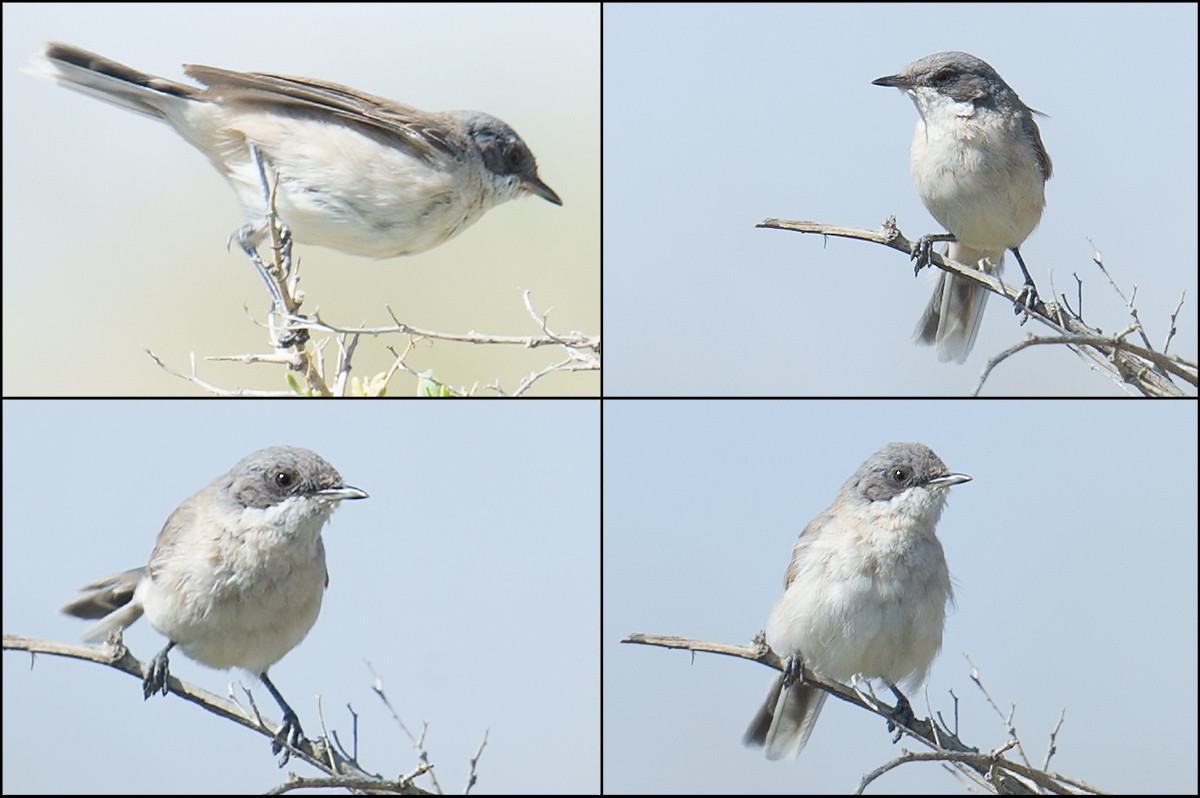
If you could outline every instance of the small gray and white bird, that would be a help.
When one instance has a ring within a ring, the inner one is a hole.
[[[942,52],[915,61],[897,74],[876,79],[872,84],[899,88],[913,100],[919,115],[910,150],[911,177],[927,210],[950,234],[923,237],[916,257],[918,271],[927,259],[929,241],[950,240],[946,254],[951,259],[1001,277],[1006,249],[1012,251],[1024,273],[1027,304],[1037,299],[1032,280],[1018,249],[1038,224],[1045,204],[1044,185],[1053,172],[1032,111],[989,64],[965,52]],[[939,361],[965,362],[978,334],[988,291],[965,279],[941,270],[935,291],[914,332],[919,343],[936,344]]]
[[[177,646],[193,660],[218,669],[240,667],[259,677],[285,713],[273,746],[277,753],[286,739],[293,744],[303,736],[297,716],[271,682],[267,670],[303,640],[316,621],[328,581],[321,529],[342,500],[367,498],[366,492],[344,483],[338,472],[316,453],[299,447],[276,446],[254,452],[179,505],[164,524],[147,565],[92,582],[80,588],[81,595],[60,609],[71,616],[100,620],[84,632],[84,640],[99,641],[131,625],[144,614],[153,628],[168,638],[168,645],[148,664],[143,681],[144,697],[167,690],[169,651]]]
[[[501,203],[529,193],[561,206],[559,196],[539,177],[535,157],[518,133],[498,118],[478,111],[429,112],[333,83],[269,73],[241,72],[201,65],[186,65],[183,71],[204,86],[185,84],[142,72],[71,44],[49,43],[31,61],[29,72],[171,126],[225,175],[241,202],[248,225],[238,233],[238,241],[252,250],[267,232],[263,167],[271,184],[277,183],[276,211],[297,241],[328,247],[348,254],[385,258],[424,252],[457,235]]]
[[[805,666],[828,678],[843,681],[856,675],[883,680],[896,692],[899,712],[909,708],[897,684],[920,685],[941,645],[946,608],[952,597],[951,579],[935,528],[944,508],[948,488],[972,478],[951,472],[934,452],[921,443],[890,443],[874,454],[844,483],[830,507],[813,519],[797,538],[784,582],[785,592],[772,609],[766,628],[767,643],[782,658],[798,657]],[[764,747],[769,759],[795,758],[809,739],[827,694],[810,685],[779,676],[745,734],[744,744]]]

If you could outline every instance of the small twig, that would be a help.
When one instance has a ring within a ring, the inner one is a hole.
[[[6,634],[3,638],[3,649],[34,652],[97,663],[118,670],[141,681],[145,666],[122,645],[89,646],[48,641]],[[172,675],[168,681],[169,692],[212,713],[273,739],[277,731],[261,716],[249,690],[243,687],[248,697],[249,709],[232,700],[212,694]],[[376,778],[351,762],[335,755],[330,766],[330,747],[324,739],[306,739],[299,740],[298,746],[288,746],[288,750],[298,758],[331,775],[340,772],[366,779]]]
[[[1042,343],[1068,344],[1097,370],[1106,374],[1113,380],[1130,384],[1136,390],[1147,396],[1183,396],[1183,391],[1171,381],[1171,376],[1185,380],[1194,387],[1198,384],[1196,365],[1153,350],[1141,326],[1131,299],[1126,303],[1133,313],[1137,328],[1143,339],[1143,346],[1135,348],[1125,344],[1115,348],[1110,338],[1082,321],[1082,307],[1077,315],[1068,307],[1069,316],[1064,314],[1058,301],[1034,303],[1025,315],[1053,329],[1060,337],[1043,339]],[[914,245],[898,231],[894,217],[886,220],[878,231],[849,228],[813,221],[766,219],[757,227],[854,239],[882,245],[911,255]],[[937,252],[931,252],[930,263],[963,279],[971,281],[1016,303],[1022,292],[972,266],[947,259]],[[1097,251],[1094,262],[1108,275]],[[992,371],[988,368],[981,384]],[[1082,305],[1082,290],[1078,301]]]
[[[1048,770],[1050,762],[1057,751],[1057,737],[1065,721],[1065,707],[1061,713],[1059,719],[1052,730],[1050,735],[1046,757],[1042,766],[1041,770]]]
[[[477,766],[484,748],[487,744],[488,730],[485,730],[480,744],[469,762],[469,771],[467,783],[463,794],[469,794],[472,787],[476,784],[477,778]]]
[[[1094,789],[1077,780],[1033,769],[1029,765],[1004,759],[1002,754],[1020,742],[1014,741],[992,752],[982,753],[967,745],[948,729],[940,725],[936,733],[932,731],[933,724],[929,720],[914,719],[911,725],[902,727],[908,735],[935,750],[930,754],[907,754],[872,775],[868,775],[860,789],[883,773],[906,761],[941,761],[958,763],[974,771],[983,779],[968,775],[979,783],[985,783],[996,792],[1004,794],[1030,794],[1030,782],[1054,793],[1067,792],[1066,786],[1076,787],[1095,793]],[[621,642],[697,652],[706,652],[750,660],[783,672],[787,667],[784,661],[766,645],[764,636],[761,632],[750,645],[734,645],[673,636],[636,633],[625,637]],[[881,715],[891,721],[894,708],[858,693],[853,688],[825,678],[805,667],[804,676],[805,682],[846,701]]]
[[[1186,292],[1182,292],[1179,302],[1174,310],[1169,317],[1169,327],[1164,344],[1163,349],[1164,355],[1168,350],[1171,342],[1177,330],[1177,318],[1186,298]]]
[[[427,724],[423,724],[421,736],[417,736],[412,733],[391,704],[387,696],[382,679],[374,670],[370,662],[365,662],[374,679],[372,690],[392,715],[394,720],[409,739],[411,744],[416,752],[420,763],[429,767],[428,773],[431,780],[433,791],[438,794],[442,794],[442,790],[430,763],[428,751],[424,746],[424,740]]]

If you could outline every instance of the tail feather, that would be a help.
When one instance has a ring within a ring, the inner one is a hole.
[[[783,688],[783,678],[779,677],[774,682],[766,699],[748,728],[742,742],[749,747],[764,747],[768,760],[795,759],[809,739],[827,695],[825,692],[804,684],[794,684],[788,688]]]
[[[914,331],[914,340],[921,344],[937,345],[938,361],[964,363],[974,344],[980,327],[989,291],[976,284],[942,270],[933,294]],[[1003,271],[1003,253],[997,256],[979,252],[953,242],[948,245],[945,253],[949,258],[968,265],[972,265],[998,277]]]

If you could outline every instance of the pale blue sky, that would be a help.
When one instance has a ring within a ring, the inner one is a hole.
[[[1059,712],[1067,710],[1052,768],[1116,793],[1195,793],[1197,626],[1196,405],[1188,402],[762,401],[606,402],[604,425],[604,778],[607,792],[649,794],[851,793],[863,774],[897,755],[882,720],[830,699],[805,751],[796,762],[770,762],[740,741],[774,674],[757,663],[618,643],[631,632],[662,633],[745,644],[762,628],[778,596],[794,539],[863,460],[889,441],[916,440],[930,445],[952,469],[975,479],[953,488],[938,530],[956,586],[957,606],[947,620],[944,645],[927,681],[931,703],[949,715],[949,689],[960,697],[959,716],[963,738],[985,749],[1002,744],[1005,730],[969,680],[969,654],[999,706],[1017,705],[1016,721],[1031,758],[1040,763]],[[962,786],[932,764],[909,764],[883,778],[872,793],[963,793]],[[918,713],[927,705],[920,691],[911,698]]]
[[[592,792],[599,780],[599,413],[595,402],[472,403],[458,402],[31,402],[7,400],[3,417],[3,631],[72,642],[86,625],[56,612],[81,583],[145,563],[162,523],[177,504],[252,450],[283,442],[316,450],[371,497],[341,506],[324,532],[331,581],[320,616],[309,637],[272,669],[272,677],[311,735],[319,728],[315,697],[322,696],[325,721],[348,742],[351,726],[347,703],[357,712],[363,764],[389,774],[413,769],[415,754],[372,694],[367,659],[385,681],[391,700],[411,729],[429,721],[428,746],[444,790],[460,793],[472,753],[489,729],[478,789],[487,792]],[[8,652],[3,658],[3,792],[255,792],[277,784],[284,774],[275,767],[267,740],[171,696],[143,701],[137,680],[93,664]],[[230,680],[254,681],[173,656],[175,674],[222,696]],[[143,620],[125,638],[135,654],[145,660],[165,643]],[[279,719],[268,694],[255,688],[260,709]]]
[[[875,228],[893,213],[906,236],[939,231],[911,184],[907,152],[918,113],[906,96],[870,83],[931,52],[962,49],[990,62],[1028,104],[1050,115],[1038,122],[1055,167],[1042,223],[1021,249],[1041,292],[1075,292],[1074,272],[1085,280],[1084,309],[1089,322],[1111,333],[1128,325],[1123,305],[1091,264],[1090,236],[1121,288],[1139,285],[1138,306],[1153,343],[1162,346],[1169,316],[1185,290],[1187,298],[1173,350],[1195,357],[1198,306],[1195,235],[1197,212],[1196,5],[778,5],[639,4],[606,6],[604,21],[604,228],[607,395],[965,395],[988,357],[1045,328],[1017,326],[1010,309],[992,297],[973,355],[964,366],[939,363],[930,349],[910,344],[911,332],[936,280],[931,273],[915,279],[904,255],[866,243],[754,228],[766,216]],[[988,395],[1119,395],[1119,390],[1062,349],[1041,348],[1007,363],[993,375]]]
[[[895,754],[879,722],[831,701],[799,763],[769,764],[739,741],[772,676],[764,667],[617,644],[638,630],[745,643],[766,623],[795,536],[863,459],[890,440],[921,440],[976,481],[955,488],[941,528],[959,598],[928,685],[939,710],[954,689],[966,738],[988,747],[1003,733],[966,678],[969,652],[1001,704],[1012,702],[1035,759],[1063,707],[1068,713],[1054,766],[1115,791],[1195,792],[1196,700],[1154,701],[1145,685],[1196,684],[1196,406],[1194,402],[605,402],[604,411],[604,596],[600,600],[600,403],[481,403],[24,402],[4,401],[4,632],[74,640],[82,625],[55,612],[81,582],[143,563],[169,510],[253,448],[284,442],[316,449],[372,497],[341,508],[326,533],[332,584],[313,634],[271,673],[310,729],[318,692],[330,723],[345,731],[347,702],[360,714],[364,757],[390,773],[411,768],[411,752],[370,696],[369,658],[409,722],[427,721],[443,788],[457,790],[484,728],[492,730],[479,787],[483,792],[594,792],[601,773],[601,659],[605,788],[612,792],[850,792],[864,772]],[[1052,115],[1040,124],[1055,165],[1044,222],[1022,249],[1040,285],[1086,276],[1088,318],[1110,331],[1127,320],[1089,264],[1091,236],[1122,287],[1137,283],[1142,317],[1157,343],[1182,290],[1189,293],[1174,350],[1196,352],[1196,14],[1193,6],[739,6],[607,6],[604,35],[606,388],[613,394],[963,394],[985,358],[1027,334],[995,300],[967,366],[945,365],[907,339],[934,281],[877,247],[753,228],[768,215],[874,226],[893,213],[910,236],[932,228],[908,176],[907,147],[917,113],[905,96],[869,83],[932,51],[963,48],[990,61],[1031,105]],[[221,178],[169,130],[15,72],[42,40],[60,38],[175,78],[183,61],[320,76],[427,107],[480,107],[520,129],[566,206],[510,202],[444,248],[401,265],[343,261],[307,271],[313,293],[355,285],[350,294],[322,293],[321,308],[368,318],[395,295],[446,327],[471,327],[484,311],[505,331],[524,324],[517,289],[531,287],[573,328],[598,329],[599,77],[596,6],[551,7],[549,15],[421,6],[177,7],[4,6],[5,388],[80,393],[178,389],[145,362],[142,344],[180,359],[209,339],[216,351],[244,351],[260,340],[237,308],[262,304],[256,277],[222,246],[239,213]],[[262,790],[279,782],[264,739],[222,724],[171,697],[143,703],[134,680],[83,663],[4,656],[4,791]],[[1064,353],[1036,351],[1000,368],[992,393],[1121,394]],[[936,766],[909,767],[887,778],[886,790],[961,792]],[[178,658],[180,676],[221,693],[231,677]],[[157,651],[163,639],[141,623],[128,638],[141,657]],[[455,360],[445,378],[475,373],[481,364]],[[435,368],[447,350],[440,345],[419,352]],[[526,374],[528,352],[505,362]]]

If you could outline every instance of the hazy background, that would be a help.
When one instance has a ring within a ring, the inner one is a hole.
[[[918,112],[902,92],[870,84],[925,55],[946,50],[965,50],[991,63],[1029,105],[1050,115],[1038,121],[1054,166],[1042,222],[1021,250],[1043,295],[1066,292],[1075,306],[1075,272],[1084,280],[1084,318],[1110,333],[1130,323],[1123,304],[1092,264],[1091,237],[1126,296],[1138,284],[1137,303],[1152,342],[1161,348],[1171,312],[1187,292],[1172,350],[1194,358],[1197,346],[1196,187],[1197,183],[1196,5],[722,5],[606,5],[604,16],[604,228],[607,395],[963,395],[972,388],[986,359],[1045,327],[1018,327],[1009,306],[992,296],[973,354],[964,366],[938,363],[934,351],[909,342],[917,319],[933,289],[935,273],[914,278],[905,255],[867,243],[755,228],[765,217],[805,219],[874,230],[891,214],[909,238],[941,230],[923,207],[909,176],[908,151]],[[1122,390],[1090,371],[1063,347],[1039,347],[1005,363],[990,379],[987,395],[1120,395]],[[1015,262],[1004,276],[1020,283]]]
[[[269,303],[260,280],[241,253],[226,251],[226,240],[243,221],[234,193],[208,161],[168,127],[19,72],[33,53],[49,39],[76,44],[148,72],[183,81],[182,63],[317,77],[430,110],[471,109],[492,112],[518,131],[537,156],[542,177],[565,201],[561,208],[535,198],[506,203],[447,244],[421,255],[377,261],[299,245],[307,310],[344,325],[389,323],[385,305],[408,323],[440,331],[532,335],[540,332],[520,300],[525,288],[556,330],[599,333],[599,11],[596,5],[168,5],[5,5],[3,10],[4,394],[128,395],[173,393],[195,395],[198,389],[159,370],[142,349],[149,348],[176,369],[187,370],[189,356],[264,351],[266,337],[248,317],[262,321]],[[511,391],[525,375],[560,357],[548,348],[484,347],[425,341],[409,356],[409,364],[456,385],[500,383]],[[278,367],[204,363],[201,374],[219,385],[284,389]],[[355,363],[365,374],[385,369],[404,339],[363,339]],[[544,378],[536,394],[598,394],[598,373]],[[402,376],[392,393],[413,393],[416,381]]]

